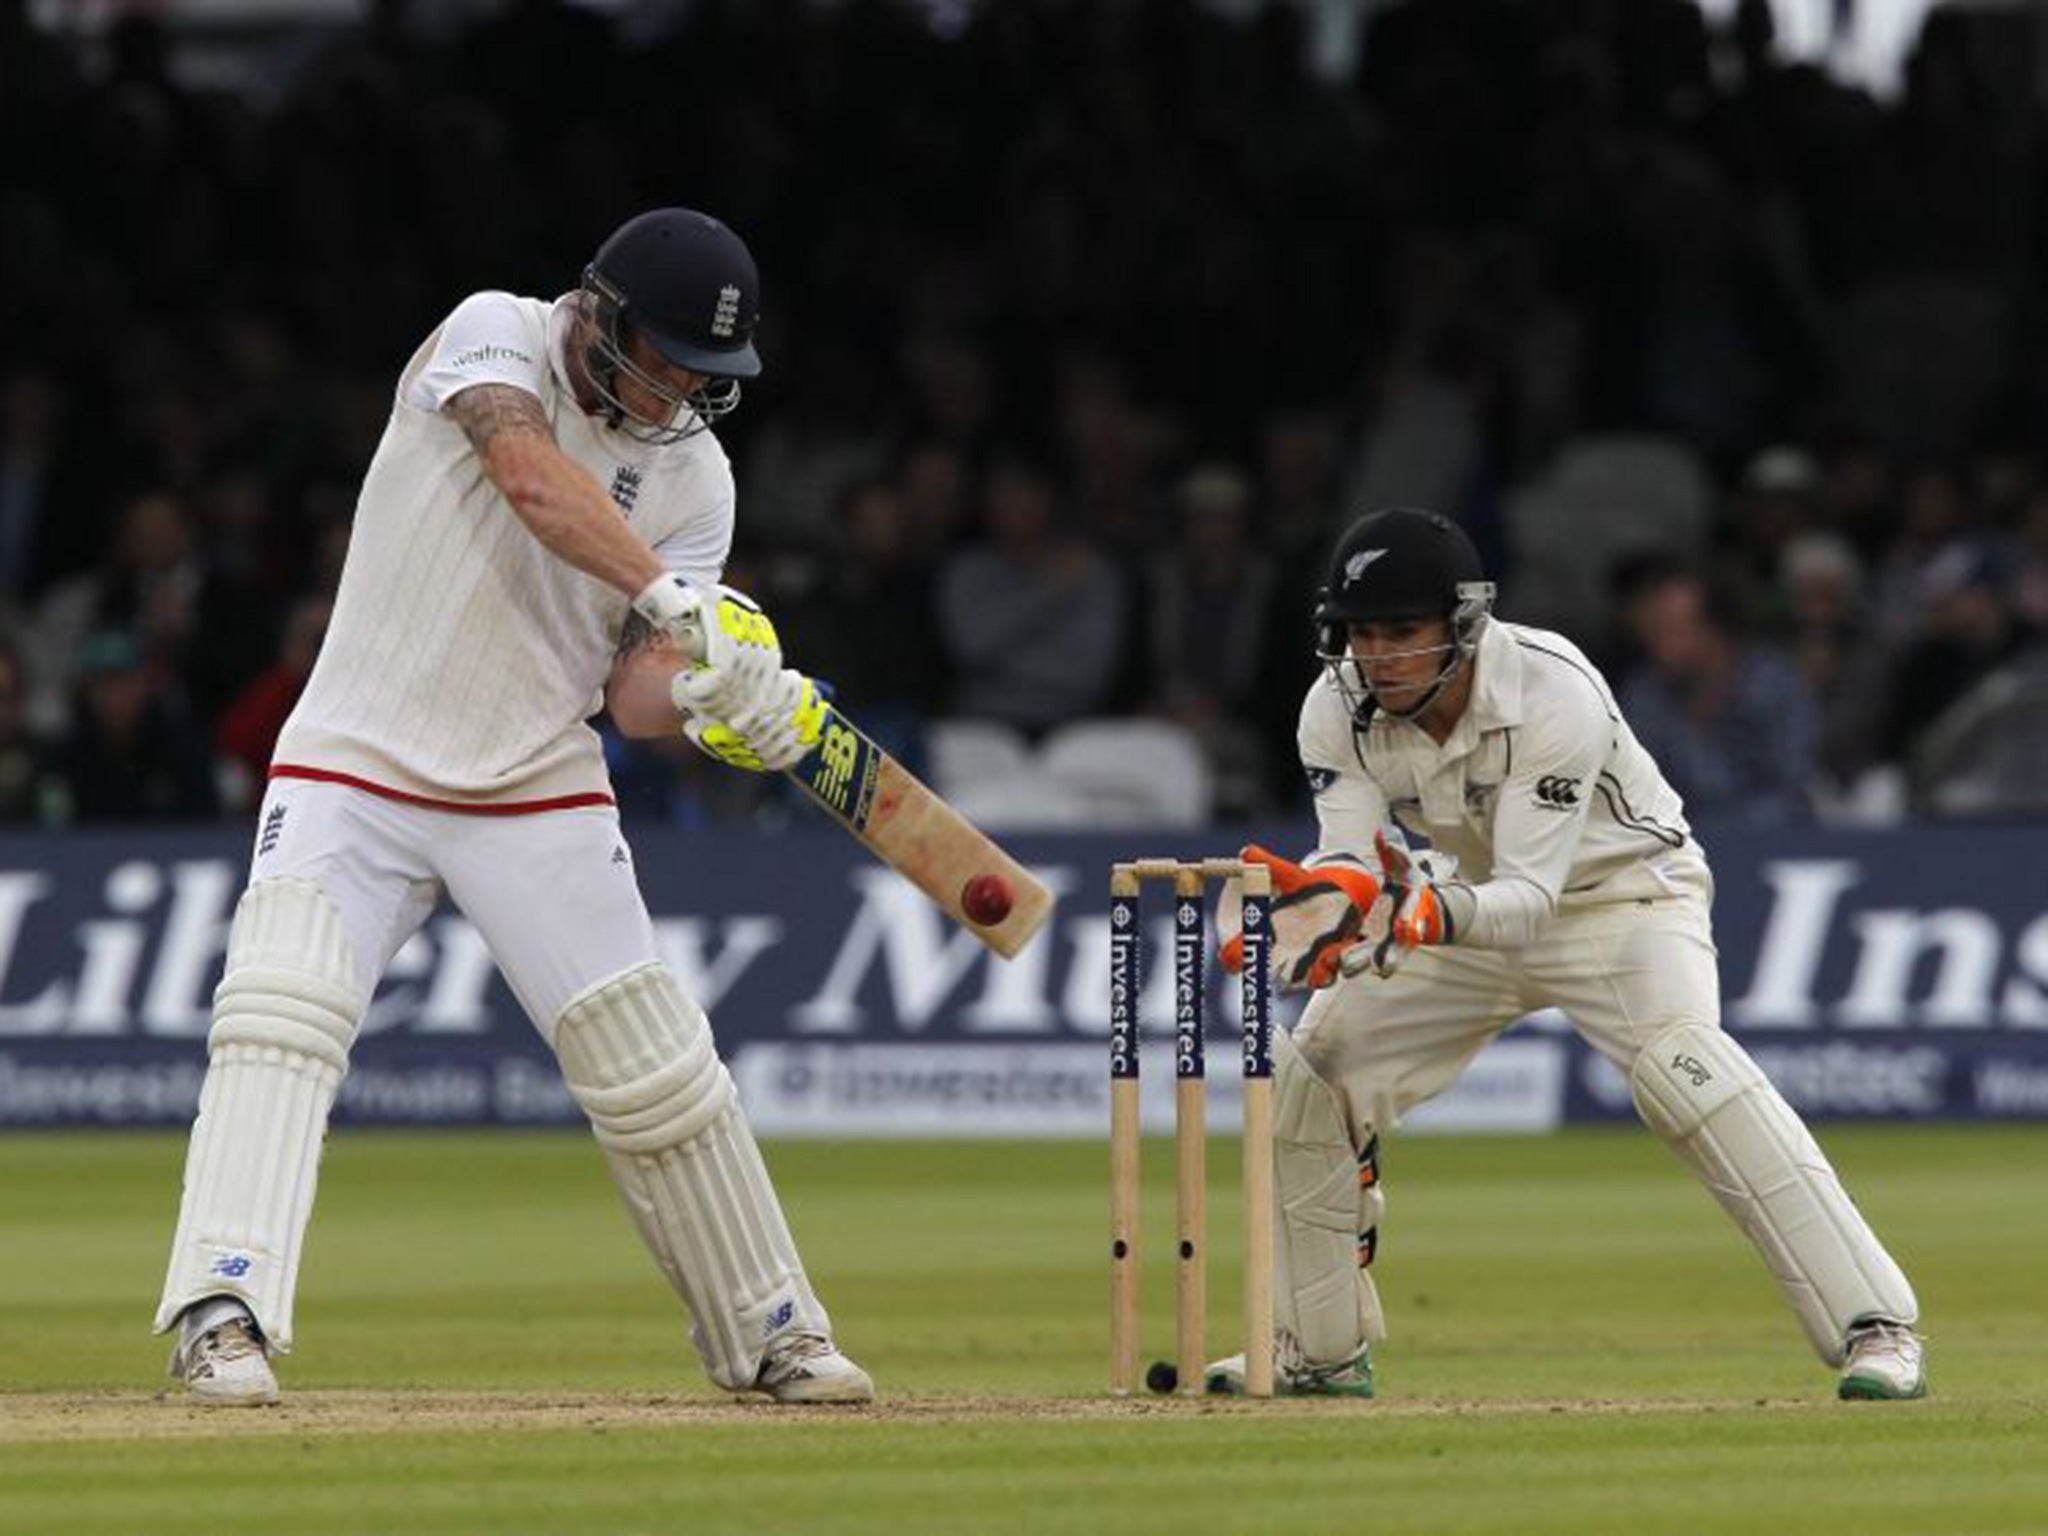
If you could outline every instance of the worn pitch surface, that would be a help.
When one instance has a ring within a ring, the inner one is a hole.
[[[1937,1395],[1921,1405],[1839,1405],[1756,1259],[1674,1161],[1641,1132],[1580,1132],[1546,1139],[1405,1139],[1391,1145],[1380,1273],[1394,1322],[1376,1403],[1110,1402],[1104,1398],[1107,1191],[1102,1147],[1066,1144],[781,1145],[769,1151],[813,1270],[844,1337],[887,1394],[871,1411],[786,1410],[723,1398],[701,1382],[682,1338],[679,1312],[640,1251],[588,1139],[569,1135],[340,1133],[331,1147],[281,1409],[199,1412],[163,1389],[161,1343],[146,1334],[177,1194],[179,1139],[132,1135],[0,1136],[0,1532],[964,1530],[1743,1531],[1788,1518],[1913,1531],[2048,1531],[2048,1206],[2039,1193],[2048,1129],[1846,1128],[1823,1132],[1851,1188],[1922,1289]],[[1148,1150],[1148,1348],[1171,1351],[1170,1166],[1164,1144]],[[1232,1162],[1219,1148],[1212,1214],[1214,1347],[1235,1348]]]

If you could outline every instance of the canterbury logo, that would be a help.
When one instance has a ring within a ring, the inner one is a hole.
[[[1387,554],[1388,550],[1381,548],[1362,551],[1355,554],[1346,561],[1344,568],[1346,586],[1357,583],[1372,564]]]
[[[1534,796],[1539,805],[1551,808],[1563,809],[1575,806],[1579,798],[1579,779],[1570,777],[1558,776],[1544,776],[1538,780],[1534,788]]]

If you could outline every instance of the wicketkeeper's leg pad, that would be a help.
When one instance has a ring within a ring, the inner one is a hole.
[[[1642,1050],[1632,1069],[1633,1100],[1644,1122],[1694,1170],[1760,1251],[1787,1296],[1817,1353],[1831,1366],[1842,1364],[1847,1331],[1857,1321],[1877,1316],[1910,1324],[1918,1318],[1917,1300],[1907,1280],[1846,1194],[1832,1166],[1799,1117],[1738,1042],[1714,1026],[1686,1022],[1663,1031]]]
[[[273,1352],[291,1348],[293,1297],[329,1113],[348,1066],[348,1052],[364,1010],[348,936],[333,902],[311,881],[269,878],[250,885],[235,911],[208,1038],[209,1065],[188,1150],[180,1215],[156,1327],[163,1332],[193,1303],[208,1296],[234,1296],[247,1305]]]
[[[1275,1085],[1274,1140],[1276,1209],[1276,1322],[1296,1336],[1308,1362],[1328,1364],[1352,1359],[1364,1344],[1385,1337],[1385,1325],[1376,1289],[1364,1265],[1369,1233],[1375,1233],[1384,1203],[1376,1176],[1362,1184],[1358,1158],[1337,1092],[1316,1074],[1285,1031],[1274,1032]]]
[[[692,1336],[714,1382],[732,1391],[751,1387],[773,1342],[793,1331],[830,1334],[829,1319],[810,1286],[728,1071],[717,1057],[708,1021],[663,965],[655,961],[621,973],[573,999],[559,1016],[554,1039],[568,1087],[588,1116],[641,1236],[693,1314]]]

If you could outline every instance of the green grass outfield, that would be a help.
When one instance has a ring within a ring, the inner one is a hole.
[[[888,1402],[864,1413],[731,1405],[702,1382],[673,1299],[640,1249],[588,1138],[564,1134],[340,1134],[329,1147],[281,1410],[202,1413],[160,1394],[164,1347],[147,1333],[175,1208],[182,1139],[151,1134],[0,1136],[0,1533],[292,1533],[848,1531],[929,1532],[1742,1532],[1843,1531],[2048,1532],[2048,1128],[1832,1128],[1824,1136],[1850,1187],[1918,1284],[1932,1342],[1934,1397],[1916,1405],[1841,1405],[1748,1245],[1665,1151],[1639,1130],[1585,1131],[1541,1139],[1410,1138],[1392,1144],[1380,1276],[1392,1319],[1377,1403],[1106,1402],[1106,1150],[1099,1144],[778,1144],[769,1153],[809,1263],[849,1349],[872,1369]],[[1213,1341],[1236,1348],[1234,1148],[1212,1147]],[[1148,1349],[1171,1349],[1169,1148],[1148,1148]]]

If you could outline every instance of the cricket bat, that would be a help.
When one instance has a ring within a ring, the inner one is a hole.
[[[1014,956],[1046,922],[1053,902],[1052,891],[832,706],[828,705],[818,747],[786,773],[826,812],[991,949],[1006,958]]]
[[[859,838],[870,850],[999,955],[1012,958],[1046,922],[1053,900],[1050,890],[829,703],[817,747],[786,773],[827,813]],[[701,659],[706,653],[701,612],[680,626],[675,642],[686,657]]]

